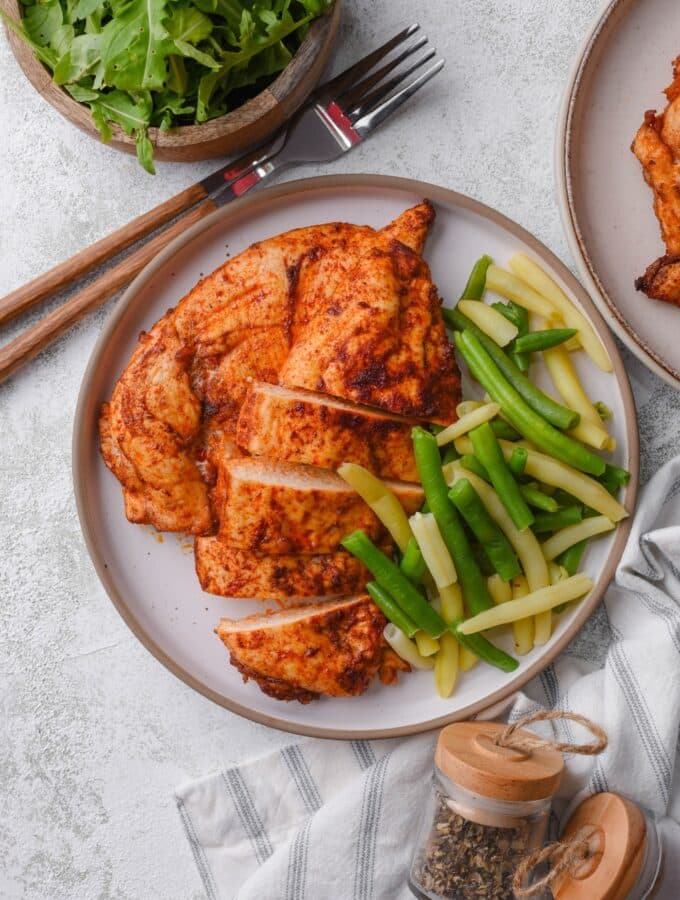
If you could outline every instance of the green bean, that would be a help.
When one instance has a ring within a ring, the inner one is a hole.
[[[572,328],[557,328],[531,332],[524,335],[515,337],[514,348],[518,353],[526,353],[537,352],[557,346],[567,341],[577,334],[577,330]]]
[[[541,491],[532,485],[519,485],[520,492],[529,506],[542,510],[549,513],[555,513],[558,509],[558,504],[556,500]]]
[[[524,472],[528,458],[528,451],[523,447],[515,447],[508,462],[508,466],[514,477],[518,478],[522,476]]]
[[[532,524],[534,517],[520,492],[519,487],[512,475],[505,462],[503,453],[493,432],[487,422],[469,432],[469,436],[473,445],[475,456],[488,472],[493,486],[516,527],[522,532]]]
[[[511,672],[515,670],[519,664],[517,660],[497,647],[485,638],[482,634],[464,635],[459,633],[457,629],[458,622],[450,627],[459,642],[464,645],[480,659],[489,664],[506,672]]]
[[[479,542],[471,542],[471,550],[479,568],[483,575],[488,576],[493,575],[496,571],[485,550]]]
[[[344,538],[341,543],[343,547],[364,563],[380,586],[387,591],[400,607],[414,623],[431,637],[438,638],[446,628],[446,624],[418,590],[389,558],[378,549],[363,531],[357,530]]]
[[[518,330],[518,336],[525,334],[528,330],[529,320],[527,310],[512,301],[506,303],[498,301],[491,304],[492,307],[515,325]]]
[[[615,496],[621,487],[626,486],[630,480],[630,474],[627,470],[606,463],[604,472],[598,480],[599,480],[609,493]]]
[[[475,490],[467,479],[463,478],[455,483],[449,491],[449,497],[485,551],[495,570],[503,580],[508,581],[521,573],[521,568],[512,546],[498,526],[491,518]]]
[[[443,309],[443,315],[448,325],[452,330],[471,331],[477,338],[500,371],[529,406],[556,427],[565,430],[575,427],[580,419],[579,414],[556,402],[534,385],[500,347],[479,329],[465,316],[457,310]]]
[[[460,299],[480,300],[484,294],[487,270],[493,261],[488,255],[484,255],[475,263],[471,272]]]
[[[430,423],[428,427],[432,434],[437,435],[444,430],[445,426],[437,423]]]
[[[570,577],[576,574],[579,568],[582,556],[588,541],[584,540],[573,545],[563,552],[557,559],[558,564],[564,567]]]
[[[387,619],[396,625],[405,634],[409,637],[413,637],[415,633],[419,630],[418,627],[410,618],[399,606],[389,593],[382,588],[378,583],[371,581],[366,586],[366,590]]]
[[[591,475],[599,476],[605,472],[605,461],[590,450],[556,429],[530,407],[501,373],[476,336],[469,331],[455,333],[456,344],[473,375],[489,394],[501,407],[513,426],[542,450],[557,459]]]
[[[573,545],[563,552],[557,559],[557,563],[565,569],[570,577],[576,574],[579,568],[582,556],[588,541],[584,540]],[[564,603],[552,610],[556,614],[562,614],[570,604]]]
[[[417,584],[421,583],[427,569],[426,564],[418,544],[415,538],[411,537],[406,547],[406,549],[400,563],[400,568],[402,572],[411,581]]]
[[[462,467],[475,474],[489,483],[491,483],[490,477],[487,471],[475,456],[471,454],[465,454],[459,459]]]
[[[454,443],[450,441],[450,443],[446,445],[442,454],[442,465],[445,465],[456,460],[460,458],[460,455],[456,449]]]
[[[509,423],[504,420],[499,418],[494,418],[489,424],[497,438],[512,441],[520,440],[521,436]]]
[[[559,506],[572,506],[582,504],[576,497],[560,488],[557,488],[553,494],[553,499],[557,502]]]
[[[491,305],[509,320],[515,324],[518,330],[517,336],[508,349],[508,354],[510,358],[522,372],[528,371],[530,363],[530,354],[526,353],[518,352],[516,348],[516,339],[526,335],[529,329],[529,318],[528,311],[523,307],[513,301],[509,301],[506,303],[495,303]]]
[[[485,580],[480,571],[473,554],[462,524],[454,506],[448,497],[448,490],[442,470],[438,446],[434,437],[422,428],[416,427],[412,431],[415,460],[426,499],[434,516],[443,539],[453,559],[462,589],[465,601],[473,614],[493,606]]]
[[[582,511],[580,506],[564,507],[555,512],[537,513],[535,517],[533,528],[534,533],[538,534],[556,531],[568,526],[576,524],[582,520],[583,516]]]

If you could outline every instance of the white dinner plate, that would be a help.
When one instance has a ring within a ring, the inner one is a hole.
[[[629,148],[647,110],[664,108],[667,100],[661,91],[672,82],[672,62],[680,53],[680,11],[676,0],[613,0],[606,8],[583,44],[565,91],[556,140],[556,168],[562,221],[583,282],[610,326],[639,359],[673,387],[680,388],[680,307],[647,298],[633,284],[652,262],[665,253],[653,207],[653,193],[643,180],[642,167]]]
[[[581,627],[600,600],[621,555],[629,528],[627,521],[612,534],[591,543],[583,560],[596,585],[590,596],[559,619],[551,642],[525,656],[512,677],[483,664],[461,675],[453,697],[442,700],[435,691],[431,672],[417,672],[400,678],[397,686],[385,687],[376,681],[362,697],[343,699],[323,698],[307,705],[278,702],[261,693],[255,682],[244,683],[213,630],[222,615],[238,617],[263,608],[260,602],[212,597],[202,592],[194,571],[190,538],[156,534],[151,528],[129,524],[124,515],[120,485],[103,463],[98,448],[97,420],[100,403],[108,399],[137,342],[138,336],[187,293],[200,278],[254,242],[296,227],[337,220],[380,227],[426,196],[434,203],[438,217],[424,253],[446,305],[455,301],[475,260],[485,252],[502,264],[516,251],[524,250],[536,258],[582,307],[606,344],[616,371],[603,375],[585,358],[578,359],[578,368],[593,398],[605,400],[614,412],[613,431],[619,445],[613,459],[633,472],[624,503],[632,510],[635,499],[638,465],[637,423],[630,387],[613,339],[590,300],[566,268],[548,250],[518,226],[479,203],[442,188],[410,180],[373,176],[345,176],[308,179],[278,186],[232,204],[193,226],[140,274],[113,311],[94,350],[82,384],[74,425],[73,472],[80,519],[90,554],[108,594],[133,632],[160,661],[186,682],[221,705],[260,722],[297,733],[346,738],[382,737],[421,731],[476,713],[506,698],[551,661]],[[512,650],[510,634],[503,645]]]

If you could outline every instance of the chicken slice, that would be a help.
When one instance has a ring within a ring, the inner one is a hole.
[[[236,548],[276,554],[315,553],[333,553],[347,534],[361,528],[375,541],[384,537],[384,528],[369,507],[350,486],[334,472],[319,468],[258,458],[227,459],[220,470],[217,494],[220,523],[219,536],[223,542]],[[420,485],[401,482],[387,482],[410,516],[423,504],[423,492]]]
[[[291,389],[267,383],[255,383],[247,394],[238,419],[236,438],[238,445],[253,455],[335,469],[345,461],[363,465],[381,477],[413,482],[418,479],[412,447],[411,430],[418,420],[408,419],[300,389]]]
[[[239,598],[258,598],[282,600],[297,598],[355,594],[363,590],[370,577],[363,565],[348,553],[341,550],[333,553],[312,555],[270,555],[236,548],[226,544],[216,536],[196,537],[195,546],[196,573],[204,591],[220,596]]]
[[[348,277],[343,278],[333,294],[297,333],[291,350],[279,374],[279,383],[291,388],[304,388],[404,415],[445,423],[453,422],[460,391],[459,378],[441,314],[441,302],[424,260],[405,245],[381,233],[369,240]]]
[[[297,700],[305,704],[323,694],[336,697],[355,696],[364,692],[377,672],[381,661],[382,631],[386,620],[366,594],[361,596],[254,615],[238,620],[222,618],[215,632],[230,651],[230,661],[241,673],[246,682],[250,677],[257,682],[263,692],[279,700]]]

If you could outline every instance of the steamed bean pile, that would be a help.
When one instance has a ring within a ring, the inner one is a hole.
[[[510,673],[518,667],[518,658],[549,641],[555,617],[592,590],[592,580],[579,569],[588,541],[612,530],[628,514],[616,497],[629,480],[629,473],[601,456],[617,447],[606,425],[612,414],[603,402],[591,402],[573,366],[572,353],[584,352],[601,371],[613,370],[608,355],[590,324],[547,273],[525,254],[516,254],[504,270],[485,255],[475,264],[456,309],[442,309],[459,355],[485,394],[484,400],[465,400],[458,406],[458,420],[447,427],[413,428],[414,456],[426,499],[422,509],[409,519],[388,486],[360,465],[346,463],[338,473],[361,495],[388,529],[398,549],[393,559],[384,553],[360,530],[344,538],[343,546],[365,564],[373,578],[366,589],[389,621],[383,634],[393,649],[415,669],[433,669],[436,688],[443,698],[452,694],[458,675],[481,661]],[[541,357],[560,401],[540,389],[530,378],[531,365]],[[486,632],[512,626],[515,656],[503,651]],[[486,290],[504,298],[502,302],[485,303]]]

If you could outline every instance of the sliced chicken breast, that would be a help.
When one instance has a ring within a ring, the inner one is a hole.
[[[297,699],[305,704],[322,694],[338,697],[359,695],[364,692],[380,667],[382,635],[385,619],[367,595],[255,615],[238,620],[223,618],[215,631],[230,652],[231,662],[241,673],[245,681],[254,679],[264,693],[281,700]]]
[[[196,537],[194,549],[197,575],[204,591],[220,596],[239,598],[283,599],[356,594],[363,591],[370,576],[362,564],[348,553],[342,550],[327,554],[305,555],[269,555],[253,551],[238,549],[224,543],[218,536]]]
[[[253,455],[335,469],[345,461],[363,465],[380,477],[414,482],[418,476],[412,449],[411,430],[418,420],[404,418],[311,392],[259,382],[251,387],[242,406],[237,426],[236,441],[243,449]]]
[[[213,522],[209,493],[214,476],[213,448],[233,438],[240,407],[251,381],[277,381],[296,330],[327,297],[325,290],[335,277],[342,281],[377,235],[372,228],[339,223],[301,228],[257,243],[206,277],[147,333],[140,335],[139,344],[114,390],[111,401],[102,407],[100,422],[101,446],[103,459],[123,485],[126,513],[130,521],[150,523],[161,530],[199,534],[212,532]],[[390,240],[403,240],[420,249],[434,214],[429,204],[420,204],[389,225]],[[323,265],[327,256],[333,256],[330,266]]]
[[[228,459],[221,468],[217,491],[220,523],[219,536],[224,543],[240,549],[279,554],[334,552],[344,536],[357,529],[363,529],[372,539],[382,539],[385,530],[365,501],[335,473],[325,469],[258,458]],[[410,515],[423,504],[423,492],[420,485],[401,482],[387,482]]]

